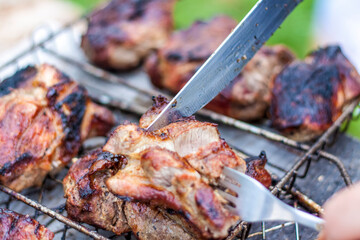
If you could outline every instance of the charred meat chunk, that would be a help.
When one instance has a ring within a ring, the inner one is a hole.
[[[16,191],[20,191],[31,186],[39,186],[46,175],[55,173],[65,166],[78,152],[83,140],[91,136],[104,135],[114,125],[114,117],[110,111],[93,103],[88,97],[85,89],[73,81],[67,76],[50,65],[45,64],[35,67],[30,66],[19,71],[9,78],[0,83],[0,182]]]
[[[341,115],[344,106],[352,100],[360,95],[360,76],[354,67],[344,55],[339,46],[329,46],[313,52],[303,61],[298,61],[291,64],[287,67],[276,77],[272,93],[271,112],[271,120],[274,127],[286,135],[298,141],[305,141],[313,139],[320,135],[331,126],[334,121]]]
[[[101,67],[116,70],[124,70],[135,67],[149,54],[151,50],[159,48],[164,44],[173,28],[172,12],[175,0],[112,0],[107,6],[92,13],[88,21],[88,29],[82,38],[81,46],[88,57],[93,63]]]
[[[40,224],[35,220],[31,218],[27,215],[22,215],[12,211],[5,209],[0,208],[0,238],[4,240],[50,240],[54,238],[54,234],[44,226]]]
[[[173,93],[177,93],[195,73],[198,69],[217,48],[221,43],[236,26],[236,22],[231,18],[224,16],[218,16],[207,22],[197,21],[190,28],[173,33],[165,45],[149,57],[146,63],[146,69],[150,77],[152,82],[155,86],[169,90]],[[271,97],[271,85],[273,77],[277,74],[289,63],[294,59],[294,56],[289,50],[283,46],[278,45],[273,47],[262,47],[244,68],[240,74],[214,99],[205,107],[225,115],[246,121],[255,120],[264,117],[266,111],[270,103]]]

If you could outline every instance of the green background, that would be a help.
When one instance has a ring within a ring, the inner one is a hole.
[[[186,28],[195,20],[204,19],[202,20],[208,19],[218,14],[226,14],[240,21],[256,2],[256,0],[178,0],[175,7],[175,26],[177,29]],[[299,58],[303,58],[309,51],[315,48],[313,41],[311,25],[314,5],[314,0],[304,0],[285,21],[270,39],[267,43],[269,45],[277,44],[279,43],[287,45]],[[89,11],[104,0],[66,0],[74,3],[80,6],[85,12]],[[360,120],[351,122],[347,132],[352,135],[360,139]]]

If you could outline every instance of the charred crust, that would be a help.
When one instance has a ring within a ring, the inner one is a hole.
[[[245,160],[247,165],[245,174],[255,179],[261,183],[267,188],[269,188],[271,184],[271,176],[267,170],[265,169],[265,165],[267,162],[267,157],[265,151],[260,151],[262,152],[258,155],[260,156],[250,157],[246,159]]]
[[[7,78],[0,83],[0,97],[1,97],[8,94],[14,89],[16,89],[27,83],[27,82],[32,80],[37,73],[37,69],[33,66],[29,66],[25,68],[18,71],[12,76],[8,78]]]
[[[92,182],[87,179],[82,178],[78,183],[79,187],[80,185],[79,191],[80,197],[83,199],[87,199],[96,192],[96,190],[92,188],[91,183]]]
[[[116,155],[108,152],[104,152],[100,149],[95,149],[97,150],[92,151],[82,158],[87,158],[90,160],[84,161],[84,164],[77,166],[77,164],[69,170],[69,174],[73,175],[77,185],[79,186],[79,191],[80,197],[84,199],[88,199],[92,196],[100,193],[99,189],[93,185],[94,174],[96,174],[100,171],[105,171],[109,173],[109,174],[114,173],[118,170],[122,168],[125,163],[126,165],[126,158],[121,155]],[[80,172],[76,171],[80,170]]]
[[[152,109],[160,109],[162,110],[169,102],[167,98],[161,95],[156,96],[158,97],[153,96],[152,98],[153,104]]]
[[[319,48],[318,50],[311,52],[309,56],[314,57],[314,62],[318,62],[322,60],[329,61],[334,61],[339,55],[343,56],[341,49],[338,45],[332,45],[334,46],[329,46],[325,48]]]
[[[35,220],[26,215],[19,214],[10,210],[0,208],[0,219],[2,230],[0,236],[3,239],[30,239],[28,238],[35,239],[53,239],[54,234],[47,229],[42,225]]]
[[[346,103],[360,94],[360,77],[353,65],[347,59],[343,54],[340,47],[335,45],[322,48],[312,52],[303,62],[296,62],[289,65],[275,78],[270,109],[272,125],[276,128],[289,136],[301,141],[310,140],[318,136],[330,126],[341,113],[343,107]],[[290,104],[283,104],[285,102]]]
[[[150,1],[151,0],[135,0],[134,3],[134,7],[132,12],[129,16],[128,19],[131,20],[135,20],[143,16],[146,9],[147,5]]]
[[[165,58],[170,62],[176,62],[180,61],[184,59],[183,55],[180,52],[170,51],[169,52],[165,54]]]
[[[65,135],[64,141],[65,145],[65,151],[70,154],[79,150],[81,142],[81,134],[80,132],[81,128],[81,124],[85,113],[86,107],[86,103],[87,99],[85,93],[85,88],[78,86],[76,90],[68,95],[63,99],[59,101],[54,105],[54,109],[59,113],[62,122]],[[57,97],[57,94],[52,95]]]
[[[27,152],[25,152],[18,157],[12,162],[6,162],[0,170],[0,175],[4,176],[10,173],[15,177],[17,176],[17,174],[16,172],[20,169],[17,169],[23,165],[26,165],[33,160],[34,160],[34,158],[31,153]]]
[[[272,123],[275,128],[280,129],[293,128],[300,127],[306,119],[320,126],[326,127],[331,123],[334,112],[333,99],[335,93],[341,86],[339,72],[334,64],[326,66],[318,66],[314,67],[304,63],[294,63],[287,68],[275,79],[271,109]],[[282,104],[285,102],[289,104]]]

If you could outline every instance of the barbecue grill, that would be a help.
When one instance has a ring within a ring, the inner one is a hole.
[[[259,154],[262,149],[267,152],[269,161],[267,167],[272,174],[273,183],[270,191],[279,198],[296,207],[317,215],[322,211],[321,204],[330,196],[341,187],[351,184],[352,180],[347,170],[350,166],[359,166],[360,163],[351,162],[355,153],[355,148],[360,143],[338,132],[344,131],[352,118],[358,118],[360,114],[356,110],[359,103],[358,99],[349,104],[338,119],[334,123],[318,140],[310,144],[300,143],[282,136],[270,129],[266,120],[260,123],[250,124],[207,110],[202,110],[197,114],[198,118],[219,123],[222,135],[242,157]],[[45,62],[52,64],[69,75],[87,88],[92,99],[103,105],[110,107],[116,114],[119,122],[125,119],[134,121],[151,106],[151,97],[160,94],[167,96],[170,94],[152,88],[145,73],[139,68],[130,73],[115,74],[96,67],[88,63],[79,46],[81,33],[85,30],[87,15],[86,15],[56,30],[51,27],[43,27],[34,32],[28,48],[19,53],[0,67],[0,80],[11,75],[20,68],[32,64],[39,64]],[[62,180],[69,168],[67,167],[55,177],[48,176],[40,189],[33,188],[17,193],[6,187],[0,185],[0,207],[5,207],[21,213],[27,213],[54,232],[56,239],[79,239],[83,238],[106,239],[133,239],[131,234],[120,236],[84,224],[80,224],[66,217],[65,202],[62,189]],[[291,222],[283,223],[270,223],[250,224],[241,222],[233,228],[227,239],[289,239],[312,238],[316,237],[316,233]],[[336,152],[345,157],[343,161],[328,151]],[[348,149],[352,152],[344,154]]]

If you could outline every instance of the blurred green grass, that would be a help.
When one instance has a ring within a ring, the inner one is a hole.
[[[255,0],[179,0],[176,5],[175,10],[175,27],[179,29],[188,27],[193,22],[196,20],[206,20],[218,14],[226,14],[240,21],[257,1]],[[268,45],[281,44],[287,45],[299,58],[303,58],[313,47],[312,31],[311,27],[314,5],[315,0],[304,0],[285,21],[282,25],[269,40],[267,43]],[[66,0],[74,3],[80,6],[85,12],[91,10],[98,4],[105,1],[103,0]],[[360,139],[360,118],[359,120],[351,122],[347,131],[350,134]]]

